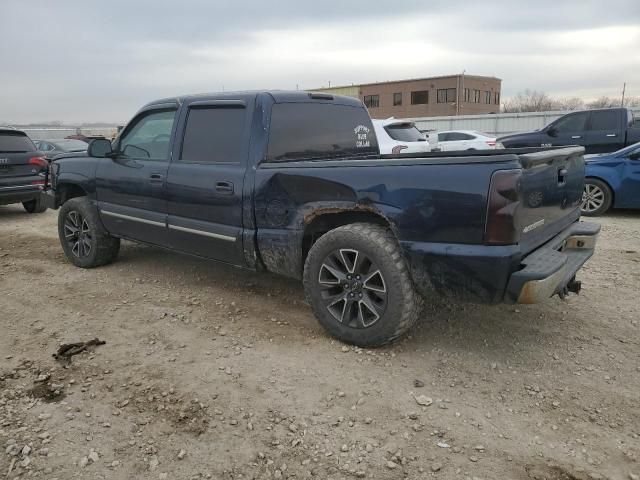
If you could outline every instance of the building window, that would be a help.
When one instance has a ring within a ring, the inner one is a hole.
[[[479,90],[474,90],[473,93],[474,91],[473,103],[480,103],[481,99],[481,91]]]
[[[364,103],[367,108],[375,108],[379,107],[379,95],[371,95],[369,96],[364,96]]]
[[[415,92],[411,92],[411,103],[412,105],[423,104],[428,104],[429,102],[429,92],[427,91],[413,91]]]
[[[446,89],[437,89],[437,103],[448,103],[456,101],[456,88],[450,88]]]
[[[401,92],[399,93],[394,93],[393,96],[393,106],[398,106],[402,105],[402,94]]]
[[[487,104],[491,104],[491,92],[489,91],[485,91],[484,94],[484,103]]]
[[[465,88],[464,91],[464,102],[470,102],[471,100],[471,90],[467,88]]]
[[[500,94],[499,92],[495,92],[494,95],[494,104],[499,105],[500,103]]]

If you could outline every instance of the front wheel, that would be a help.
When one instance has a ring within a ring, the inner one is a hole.
[[[593,178],[587,178],[585,182],[582,200],[581,209],[582,215],[589,216],[598,216],[604,214],[611,206],[613,199],[613,195],[609,186],[603,181]]]
[[[378,225],[363,223],[356,223],[337,228],[325,234],[313,245],[306,259],[304,271],[304,285],[307,298],[322,326],[333,336],[345,342],[365,347],[379,346],[393,341],[408,331],[418,317],[420,301],[414,287],[398,242],[388,229]]]
[[[97,208],[85,197],[79,197],[66,201],[59,211],[58,225],[59,238],[67,259],[76,266],[83,268],[91,268],[111,263],[118,254],[120,246],[120,239],[111,236],[104,228],[99,218]]]

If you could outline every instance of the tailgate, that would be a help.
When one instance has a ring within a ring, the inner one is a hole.
[[[583,147],[568,147],[519,155],[523,169],[520,188],[521,200],[518,208],[517,217],[520,228],[520,242],[523,253],[533,250],[553,237],[579,218],[580,214],[580,205],[583,191],[585,170]]]
[[[40,156],[33,143],[26,134],[20,131],[2,130],[0,133],[0,185],[20,181],[19,177],[26,177],[36,175],[43,170],[42,162],[30,163],[31,158]]]

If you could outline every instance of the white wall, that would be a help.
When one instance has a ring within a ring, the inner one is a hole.
[[[408,120],[414,121],[419,129],[436,130],[440,131],[449,130],[476,130],[499,136],[517,132],[525,132],[540,129],[557,118],[569,112],[565,111],[550,111],[546,112],[512,113],[477,115],[422,118],[412,118]],[[633,109],[636,118],[640,118],[640,108]]]

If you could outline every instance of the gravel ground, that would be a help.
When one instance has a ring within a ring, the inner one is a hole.
[[[431,303],[410,336],[387,348],[368,350],[348,347],[328,337],[314,320],[298,283],[269,275],[257,275],[144,246],[126,243],[116,264],[93,270],[79,270],[65,261],[57,239],[56,211],[32,216],[13,206],[0,208],[0,458],[0,478],[95,479],[250,479],[254,478],[383,479],[637,479],[640,474],[640,212],[617,212],[598,220],[604,226],[597,253],[582,272],[583,292],[564,301],[555,298],[542,305],[493,307]],[[96,337],[107,342],[74,357],[68,365],[51,357],[61,343],[85,341]]]

